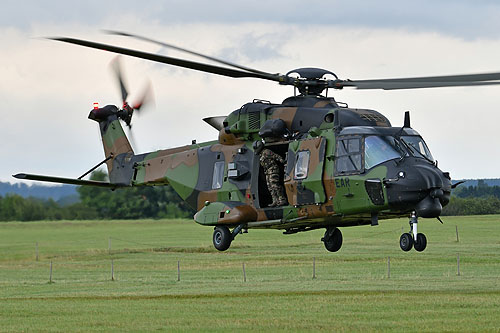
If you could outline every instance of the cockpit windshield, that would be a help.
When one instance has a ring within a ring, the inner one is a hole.
[[[365,154],[364,165],[365,169],[369,169],[379,164],[392,159],[401,158],[408,156],[413,156],[426,159],[431,162],[435,162],[426,144],[420,136],[403,136],[399,137],[387,136],[374,136],[366,136],[364,141],[365,143]]]
[[[407,157],[413,157],[425,159],[431,163],[435,162],[425,142],[418,134],[414,135],[407,135],[410,133],[402,133],[406,135],[400,135],[401,131],[397,133],[388,135],[344,135],[337,138],[336,152],[335,153],[336,165],[335,170],[336,174],[356,174],[372,168],[384,162],[391,160],[402,160]]]
[[[392,159],[399,158],[402,156],[400,151],[398,151],[398,146],[396,142],[394,137],[388,136],[366,136],[365,139],[365,169],[369,169],[379,164]]]

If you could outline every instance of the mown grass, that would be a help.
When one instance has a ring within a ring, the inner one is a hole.
[[[428,248],[422,253],[400,251],[398,242],[402,226],[406,232],[409,227],[406,219],[383,221],[380,226],[343,228],[344,246],[338,253],[328,253],[320,241],[322,230],[286,236],[275,230],[250,230],[248,234],[238,235],[230,249],[223,253],[216,251],[211,244],[212,230],[186,220],[94,221],[17,223],[0,223],[0,331],[135,331],[158,330],[189,331],[232,331],[236,330],[283,331],[500,331],[500,216],[494,216],[448,217],[443,225],[433,220],[421,220],[419,230],[428,236]],[[49,283],[49,261],[53,262],[53,284]],[[111,259],[113,259],[115,280],[111,281]],[[39,247],[39,261],[35,260],[35,242]],[[460,254],[460,275],[457,275],[457,254]],[[181,279],[177,281],[178,261],[181,269]],[[460,242],[456,241],[455,226],[458,226]],[[246,282],[243,281],[243,262],[246,270]],[[388,256],[390,260],[391,272],[388,278]],[[316,276],[313,280],[313,259]],[[111,237],[111,251],[107,248]]]

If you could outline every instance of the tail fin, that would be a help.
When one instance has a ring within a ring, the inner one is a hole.
[[[133,166],[132,160],[134,152],[130,143],[121,125],[120,120],[129,115],[121,115],[128,110],[119,110],[115,105],[108,105],[102,108],[97,108],[92,110],[89,115],[89,119],[96,120],[99,124],[102,141],[106,158],[110,159],[106,162],[108,171],[109,179],[111,183],[129,185],[133,175]]]

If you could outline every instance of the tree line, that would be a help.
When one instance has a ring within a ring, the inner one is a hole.
[[[79,202],[69,205],[61,205],[51,199],[25,198],[18,195],[12,195],[0,196],[0,221],[19,221],[52,220],[95,219],[128,219],[151,218],[191,218],[195,213],[177,194],[170,186],[149,187],[150,186],[111,190],[103,188],[84,186],[80,186],[77,190],[80,198]],[[107,176],[103,171],[96,171],[91,176],[91,180],[106,180]]]
[[[111,190],[96,187],[82,186],[77,189],[80,198],[79,202],[68,205],[61,205],[52,199],[24,198],[18,195],[12,195],[0,196],[0,221],[66,220],[83,219],[128,219],[151,218],[191,218],[195,213],[175,192],[170,186],[149,187],[150,186]],[[500,214],[500,186],[489,186],[480,179],[477,186],[459,187],[454,190],[449,204],[443,208],[442,215],[469,215]],[[92,174],[91,179],[103,181],[107,178],[106,172],[97,171]]]
[[[449,204],[443,208],[442,215],[454,216],[461,215],[473,215],[496,214],[500,214],[500,186],[488,186],[484,180],[478,180],[477,186],[459,186],[453,190],[451,199]]]

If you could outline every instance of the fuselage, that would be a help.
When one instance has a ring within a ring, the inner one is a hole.
[[[130,185],[170,185],[191,206],[198,211],[195,220],[202,225],[244,225],[248,228],[279,228],[292,232],[298,229],[369,224],[377,223],[378,219],[405,216],[416,210],[421,217],[437,217],[448,202],[451,186],[449,175],[439,170],[423,140],[417,132],[410,128],[391,127],[390,122],[380,113],[370,110],[341,107],[332,99],[312,97],[287,98],[281,105],[259,102],[248,103],[225,118],[219,132],[219,140],[144,154],[129,156],[129,161],[117,158],[112,164],[121,163],[115,170],[121,170],[123,176],[114,181],[130,182]],[[281,179],[289,204],[270,208],[271,198],[254,144],[261,139],[259,131],[267,121],[281,119],[287,127],[288,135],[265,141],[265,146],[283,157],[286,161]]]

